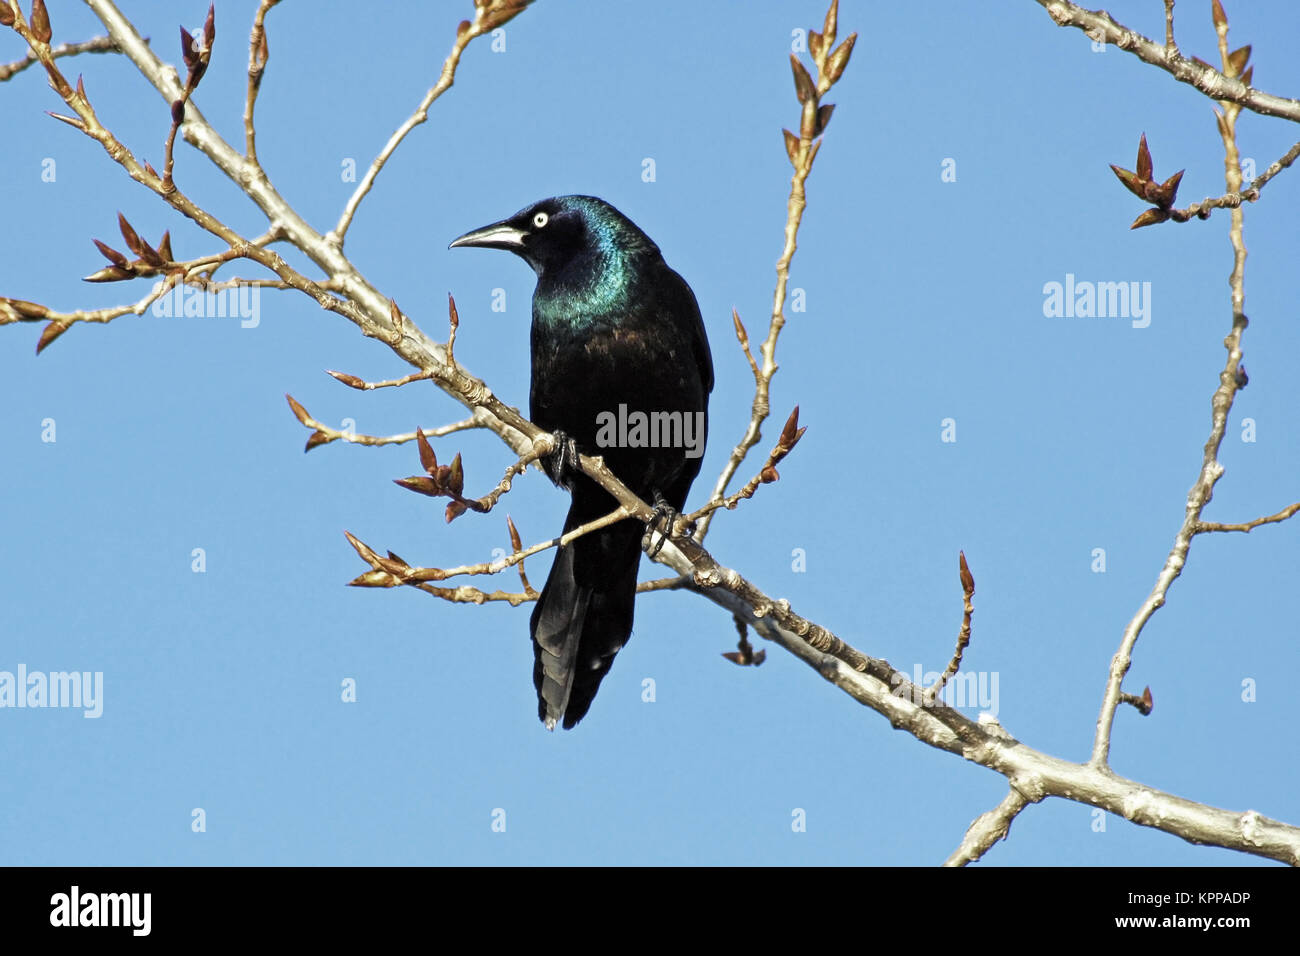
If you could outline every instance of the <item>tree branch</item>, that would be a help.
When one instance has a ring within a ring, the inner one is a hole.
[[[1246,252],[1242,236],[1243,212],[1239,206],[1231,211],[1230,241],[1233,249],[1233,267],[1229,278],[1233,325],[1223,344],[1228,353],[1225,368],[1220,374],[1220,383],[1212,398],[1212,429],[1204,448],[1200,473],[1187,498],[1185,516],[1172,548],[1151,592],[1125,629],[1120,646],[1112,660],[1096,731],[1090,765],[1099,768],[1107,767],[1115,712],[1123,699],[1122,682],[1131,665],[1133,648],[1148,620],[1165,603],[1167,592],[1185,565],[1192,540],[1201,529],[1201,514],[1212,498],[1214,487],[1225,470],[1217,456],[1226,431],[1228,416],[1242,381],[1237,374],[1241,359],[1241,337],[1248,323],[1244,310],[1244,268]],[[1223,101],[1223,113],[1215,113],[1224,149],[1225,180],[1229,192],[1240,192],[1242,177],[1234,123],[1242,107],[1238,102]],[[1232,69],[1227,42],[1227,20],[1215,16],[1220,52],[1225,71]]]
[[[370,191],[377,177],[389,159],[410,131],[427,120],[429,107],[454,83],[456,70],[463,52],[472,40],[498,27],[523,10],[532,0],[497,0],[476,5],[475,17],[472,22],[464,21],[458,27],[455,41],[444,63],[437,81],[427,92],[416,109],[393,134],[372,163],[348,201],[338,222],[326,239],[341,249],[352,221],[361,202]]]
[[[88,53],[100,53],[119,52],[117,46],[109,36],[105,35],[81,42],[67,43],[51,48],[50,55],[52,59]],[[29,50],[28,54],[23,58],[14,62],[0,65],[0,82],[7,80],[39,61],[35,53]],[[142,42],[149,43],[147,38]]]
[[[1184,57],[1177,50],[1154,42],[1145,36],[1119,24],[1104,11],[1090,11],[1066,0],[1034,0],[1047,11],[1057,25],[1075,27],[1095,39],[1106,42],[1135,55],[1144,62],[1170,73],[1175,79],[1192,86],[1213,100],[1232,102],[1259,114],[1300,122],[1300,100],[1275,96],[1253,88],[1238,78],[1229,76],[1202,62]]]
[[[997,807],[983,814],[970,825],[960,845],[944,863],[944,867],[960,867],[979,860],[994,844],[1008,836],[1012,822],[1029,801],[1013,786]]]
[[[1226,524],[1214,522],[1199,522],[1196,529],[1197,533],[1212,532],[1243,532],[1248,533],[1255,528],[1267,524],[1281,522],[1300,512],[1300,503],[1295,503],[1275,514],[1265,517],[1258,518],[1248,522],[1239,524]]]

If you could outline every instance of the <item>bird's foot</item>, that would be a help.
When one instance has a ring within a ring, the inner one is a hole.
[[[576,441],[561,430],[556,429],[551,432],[556,444],[554,450],[543,457],[542,464],[547,473],[557,485],[571,489],[574,476],[581,471],[579,460],[580,454],[577,448]]]
[[[653,504],[653,515],[647,523],[646,537],[650,537],[657,531],[660,538],[648,552],[649,557],[653,559],[657,557],[669,539],[681,514],[679,510],[666,501],[660,492],[656,491]],[[694,534],[695,525],[692,521],[685,530],[685,534]]]

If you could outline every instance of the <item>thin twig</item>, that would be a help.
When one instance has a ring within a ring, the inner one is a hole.
[[[358,208],[387,162],[410,131],[427,120],[429,107],[454,83],[456,70],[464,50],[475,38],[491,31],[523,10],[531,0],[489,0],[481,4],[477,3],[474,20],[462,22],[451,50],[443,64],[438,80],[427,92],[414,112],[397,128],[373,162],[349,199],[337,224],[326,238],[338,248],[342,248],[349,228]]]
[[[509,535],[512,547],[516,553],[522,550],[522,541],[519,533],[511,517],[507,514],[507,522]],[[525,594],[534,595],[538,594],[531,585],[526,574],[524,561],[522,557],[518,564],[518,572]]]
[[[127,314],[142,315],[156,301],[168,292],[178,280],[179,276],[173,275],[165,278],[149,293],[135,303],[99,309],[62,312],[33,303],[0,297],[0,325],[21,321],[52,321],[67,325],[77,322],[106,323]]]
[[[251,163],[260,165],[256,151],[256,136],[254,120],[254,110],[261,83],[269,58],[269,48],[264,24],[267,13],[281,0],[261,0],[250,33],[250,46],[247,89],[244,118],[246,145],[245,158]]]
[[[352,388],[360,390],[371,390],[389,387],[400,387],[418,381],[424,381],[433,378],[434,373],[427,371],[414,373],[394,379],[372,382],[368,382],[354,375],[333,370],[327,370],[327,373],[340,382]]]
[[[1213,522],[1197,522],[1196,533],[1213,532],[1243,532],[1248,533],[1255,528],[1268,524],[1284,521],[1300,512],[1300,501],[1272,515],[1255,519],[1246,523],[1232,524]]]
[[[806,205],[805,185],[820,147],[822,135],[830,119],[832,106],[821,104],[821,99],[839,79],[848,62],[858,34],[851,34],[839,48],[835,48],[839,0],[832,0],[821,34],[809,46],[818,75],[815,86],[800,62],[791,55],[796,81],[796,93],[801,105],[799,136],[785,132],[787,154],[794,168],[789,193],[782,251],[776,265],[777,276],[768,332],[760,347],[761,369],[750,351],[747,333],[733,308],[733,317],[737,334],[755,377],[755,389],[750,420],[740,441],[733,450],[715,483],[710,499],[711,508],[706,508],[697,526],[696,540],[703,541],[708,531],[713,515],[723,504],[729,484],[750,451],[761,440],[761,428],[770,412],[770,385],[778,367],[775,356],[778,338],[786,322],[784,310],[791,263],[796,250],[798,233]]]
[[[996,808],[985,813],[972,822],[959,846],[944,863],[944,867],[959,867],[977,861],[998,841],[1007,838],[1012,822],[1030,801],[1013,786]]]
[[[349,533],[345,532],[349,541],[365,561],[371,565],[372,571],[362,575],[352,582],[355,586],[378,587],[391,587],[441,581],[456,577],[498,574],[522,562],[529,557],[547,550],[567,545],[581,537],[626,519],[628,515],[621,506],[609,513],[553,538],[516,551],[500,559],[447,568],[413,567],[390,553],[386,559]]]
[[[301,404],[290,395],[285,395],[294,414],[303,425],[314,430],[307,443],[307,450],[338,440],[360,445],[371,446],[399,445],[418,440],[421,433],[428,437],[439,437],[482,426],[475,417],[429,429],[417,429],[412,432],[386,436],[374,436],[336,429],[323,423],[311,416]]]
[[[1245,189],[1229,192],[1218,197],[1207,198],[1198,203],[1179,209],[1172,209],[1168,212],[1171,220],[1178,222],[1185,222],[1193,218],[1206,219],[1212,210],[1218,208],[1236,209],[1246,202],[1256,202],[1259,198],[1261,189],[1278,174],[1291,166],[1300,155],[1300,142],[1296,142],[1285,154],[1272,164]]]
[[[109,36],[105,35],[85,41],[64,44],[51,48],[50,53],[51,58],[59,58],[87,53],[100,53],[119,52],[117,45]],[[25,57],[11,63],[0,65],[0,82],[7,80],[39,61],[39,57],[30,50]],[[143,41],[149,43],[148,37]]]
[[[798,426],[799,408],[797,405],[787,420],[778,443],[773,448],[763,466],[740,490],[723,499],[713,499],[687,517],[688,523],[698,521],[721,509],[734,510],[741,500],[752,498],[759,486],[779,480],[779,474],[775,468],[776,464],[783,460],[796,445],[807,428]]]
[[[959,552],[959,578],[962,585],[964,601],[962,622],[953,654],[948,665],[934,684],[925,690],[925,704],[931,705],[951,677],[955,675],[960,667],[964,651],[970,640],[973,609],[972,599],[975,589],[975,584],[963,552]]]
[[[1243,212],[1239,207],[1231,211],[1230,239],[1233,250],[1233,266],[1229,279],[1233,317],[1232,329],[1223,341],[1228,354],[1219,385],[1212,398],[1212,430],[1204,447],[1201,468],[1195,484],[1188,494],[1184,519],[1154,587],[1125,629],[1120,645],[1112,659],[1089,764],[1098,768],[1107,767],[1115,715],[1123,696],[1122,682],[1131,665],[1133,649],[1146,624],[1154,613],[1165,604],[1167,592],[1184,568],[1193,538],[1200,530],[1201,514],[1212,498],[1214,487],[1225,470],[1217,457],[1226,431],[1229,413],[1240,386],[1237,371],[1241,361],[1241,336],[1247,324],[1244,308],[1244,268],[1246,252],[1242,236]],[[1242,107],[1238,103],[1225,101],[1216,117],[1224,148],[1225,181],[1229,192],[1240,192],[1242,178],[1235,129],[1236,119]],[[1216,22],[1220,53],[1225,70],[1230,69],[1226,21]]]
[[[1105,11],[1091,11],[1066,0],[1033,0],[1045,9],[1057,25],[1075,27],[1091,37],[1133,54],[1144,62],[1170,73],[1177,80],[1191,85],[1211,99],[1232,102],[1257,113],[1300,122],[1300,100],[1280,97],[1263,92],[1202,62],[1184,56],[1118,23]]]

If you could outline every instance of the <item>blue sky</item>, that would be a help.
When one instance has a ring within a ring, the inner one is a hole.
[[[342,531],[422,565],[479,561],[507,543],[504,512],[443,524],[441,507],[390,482],[418,471],[415,449],[331,445],[306,455],[286,391],[323,421],[379,435],[457,420],[461,408],[427,384],[363,394],[333,383],[324,368],[381,380],[409,372],[386,348],[300,295],[266,294],[255,329],[230,319],[141,317],[73,329],[35,358],[36,325],[0,328],[6,503],[0,523],[0,670],[103,672],[103,713],[0,708],[0,861],[12,864],[934,864],[948,856],[972,819],[1002,799],[1005,779],[901,735],[776,647],[761,668],[736,668],[718,656],[736,642],[730,617],[687,593],[641,596],[633,636],[577,730],[548,735],[536,719],[526,608],[451,606],[417,592],[345,588],[363,568]],[[907,673],[944,667],[961,618],[956,556],[964,548],[978,584],[969,669],[997,682],[997,716],[1024,743],[1073,761],[1087,758],[1110,657],[1166,557],[1199,466],[1230,319],[1228,218],[1128,231],[1141,207],[1106,166],[1130,167],[1144,131],[1160,178],[1185,167],[1179,205],[1223,192],[1222,156],[1209,102],[1189,87],[1053,23],[1036,3],[902,5],[843,0],[840,32],[862,31],[814,172],[791,283],[807,300],[782,334],[768,440],[796,402],[809,431],[774,485],[714,523],[708,546],[773,595]],[[530,270],[511,256],[445,248],[450,239],[545,196],[578,192],[607,198],[651,235],[698,295],[717,366],[709,450],[691,503],[698,505],[746,423],[753,386],[730,327],[733,306],[758,338],[769,310],[790,174],[779,130],[798,120],[787,58],[795,28],[820,25],[822,2],[590,4],[542,0],[506,28],[504,51],[471,45],[454,86],[397,153],[356,218],[346,249],[372,282],[439,339],[449,290],[461,307],[456,356],[509,403],[527,406]],[[1112,757],[1115,771],[1192,799],[1300,823],[1293,683],[1300,661],[1292,597],[1298,524],[1197,539],[1185,572],[1139,642],[1127,689],[1153,688],[1154,715],[1119,712]],[[259,103],[259,153],[274,184],[319,229],[331,226],[351,193],[344,164],[365,166],[434,80],[466,3],[394,3],[361,17],[353,4],[288,1],[269,15],[271,61]],[[128,179],[91,140],[43,115],[61,104],[35,69],[0,86],[7,175],[0,293],[71,310],[135,301],[146,288],[80,282],[104,263],[88,240],[117,241],[117,210],[152,240],[170,228],[178,258],[219,251],[216,243]],[[1231,415],[1210,520],[1244,521],[1300,500],[1294,210],[1300,186],[1292,170],[1247,210],[1246,388]],[[1254,864],[1109,817],[1099,833],[1090,807],[1054,799],[1024,811],[989,864]],[[168,108],[123,59],[88,55],[75,64],[101,117],[140,156],[160,165]],[[1256,84],[1282,96],[1300,91],[1299,12],[1289,3],[1230,3],[1234,45],[1253,43]],[[239,143],[251,2],[220,2],[216,53],[196,100],[223,136]],[[1150,320],[1046,317],[1044,285],[1067,279],[1149,287]],[[177,183],[247,236],[263,231],[261,215],[189,146],[177,146]],[[535,472],[504,503],[529,542],[559,530],[567,500]],[[472,490],[495,484],[510,455],[490,434],[461,434],[435,444],[443,460],[461,450]],[[177,19],[197,27],[204,5],[123,3],[124,9],[173,63]],[[1285,123],[1245,114],[1239,124],[1241,151],[1262,170],[1296,139]],[[1178,5],[1183,52],[1216,59],[1208,11]],[[101,33],[84,6],[53,2],[55,42]],[[1147,35],[1163,35],[1162,4],[1119,0],[1110,12]],[[25,52],[5,30],[0,62]],[[527,565],[539,585],[550,558]]]

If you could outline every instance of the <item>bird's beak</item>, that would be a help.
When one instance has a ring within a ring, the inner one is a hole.
[[[448,248],[465,247],[477,247],[518,251],[523,248],[526,233],[507,221],[501,221],[467,233],[457,238],[450,243]]]

